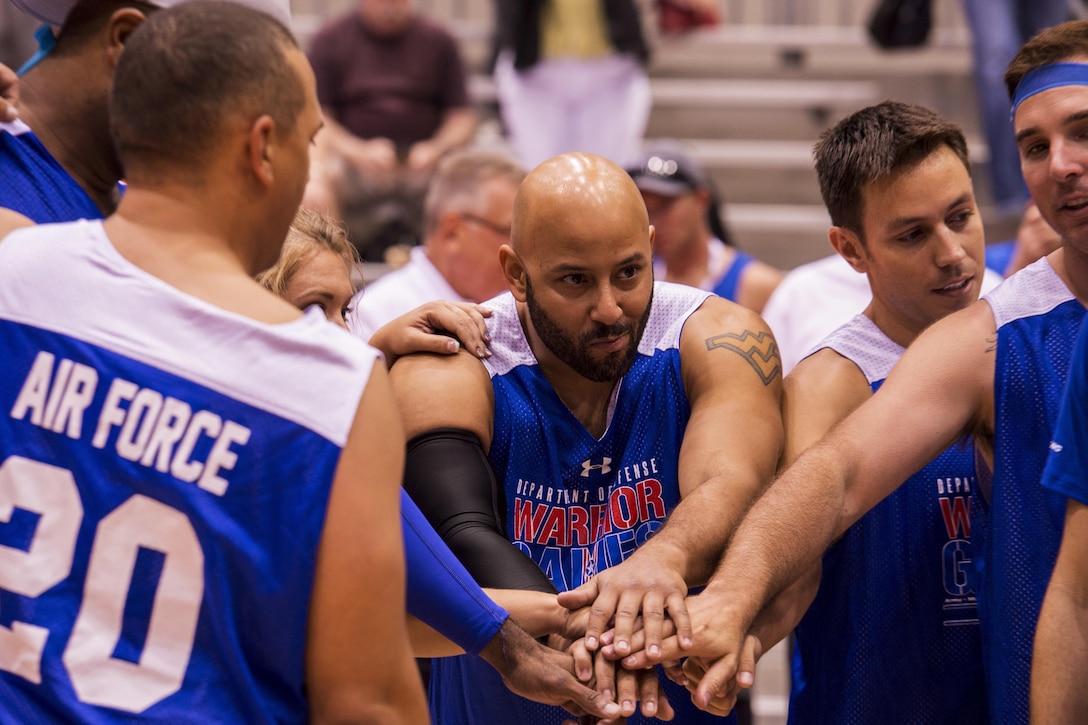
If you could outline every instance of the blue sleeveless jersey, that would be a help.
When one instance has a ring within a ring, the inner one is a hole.
[[[844,725],[869,725],[873,723],[970,724],[988,722],[973,569],[970,512],[976,504],[976,481],[973,451],[963,444],[947,449],[854,524],[825,554],[820,588],[813,603],[797,627],[789,717],[790,724],[833,723]],[[904,351],[864,315],[858,315],[827,337],[818,349],[830,348],[857,365],[875,393]]]
[[[37,223],[63,222],[81,219],[100,219],[104,216],[91,198],[75,180],[45,148],[29,128],[19,120],[12,123],[0,123],[0,206],[21,213]]]
[[[597,441],[561,401],[540,370],[524,336],[511,295],[504,295],[489,302],[492,358],[486,361],[495,393],[495,436],[488,454],[505,499],[501,502],[508,538],[538,564],[560,592],[577,587],[599,571],[621,562],[662,525],[680,499],[677,469],[680,447],[690,411],[680,374],[679,338],[684,324],[709,293],[685,286],[656,282],[652,309],[632,368],[617,386],[605,434]],[[562,709],[532,702],[509,693],[494,670],[479,661],[465,656],[435,660],[431,676],[431,706],[434,723],[465,725],[557,725],[570,716]],[[695,709],[686,691],[664,680],[679,723],[720,723],[732,721]],[[638,715],[630,723],[650,722]]]
[[[1088,328],[1082,326],[1074,352],[1061,410],[1052,440],[1043,478],[1043,486],[1088,506]]]
[[[994,396],[995,435],[992,492],[980,508],[986,525],[976,528],[984,575],[979,600],[990,707],[994,723],[1027,723],[1031,662],[1035,625],[1059,545],[1064,519],[1065,497],[1043,488],[1040,483],[1069,368],[1072,350],[1086,312],[1044,258],[1022,270],[984,297],[993,309],[998,331]]]
[[[712,291],[717,295],[731,301],[736,301],[738,287],[743,270],[755,259],[751,256],[741,251],[736,250],[733,262],[720,279],[714,286]]]
[[[17,230],[0,245],[0,346],[4,351],[0,384],[0,716],[0,722],[303,723],[309,718],[303,690],[305,640],[314,566],[333,474],[376,353],[312,313],[284,325],[263,325],[181,293],[130,264],[117,253],[96,221]]]

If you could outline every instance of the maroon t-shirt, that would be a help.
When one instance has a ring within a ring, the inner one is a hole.
[[[469,102],[464,68],[455,39],[447,30],[419,16],[401,36],[385,38],[370,33],[355,13],[330,22],[315,35],[308,55],[316,76],[318,95],[321,105],[330,111],[336,121],[361,138],[387,137],[403,149],[434,134],[448,109],[467,106]]]

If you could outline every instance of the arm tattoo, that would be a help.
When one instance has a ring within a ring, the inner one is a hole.
[[[765,387],[781,374],[782,369],[777,345],[772,334],[768,332],[754,332],[746,330],[740,334],[726,333],[705,339],[708,350],[724,348],[735,352],[745,358],[760,376]]]

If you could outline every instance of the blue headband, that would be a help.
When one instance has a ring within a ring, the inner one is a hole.
[[[1026,74],[1017,85],[1014,95],[1010,117],[1010,121],[1014,118],[1016,111],[1022,102],[1028,98],[1044,91],[1058,87],[1070,85],[1088,85],[1088,64],[1064,62],[1044,65],[1034,69]]]

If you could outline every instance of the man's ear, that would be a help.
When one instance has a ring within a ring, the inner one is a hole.
[[[649,241],[652,254],[654,245],[656,238],[656,230],[655,226],[651,224],[648,228],[649,234]]]
[[[515,299],[519,302],[526,302],[526,275],[524,266],[517,254],[510,245],[503,244],[499,250],[499,262],[502,268],[507,285]]]
[[[868,256],[860,239],[856,233],[844,227],[833,226],[829,228],[828,235],[830,243],[837,253],[845,259],[855,271],[862,273],[868,272]]]
[[[256,119],[250,127],[247,146],[248,156],[247,160],[249,168],[260,182],[264,185],[270,185],[274,180],[272,163],[275,147],[274,143],[276,132],[275,122],[269,115],[265,114]]]
[[[108,23],[106,39],[107,47],[107,54],[112,67],[116,68],[128,36],[141,24],[146,20],[146,16],[140,11],[134,8],[122,8],[112,14]]]

